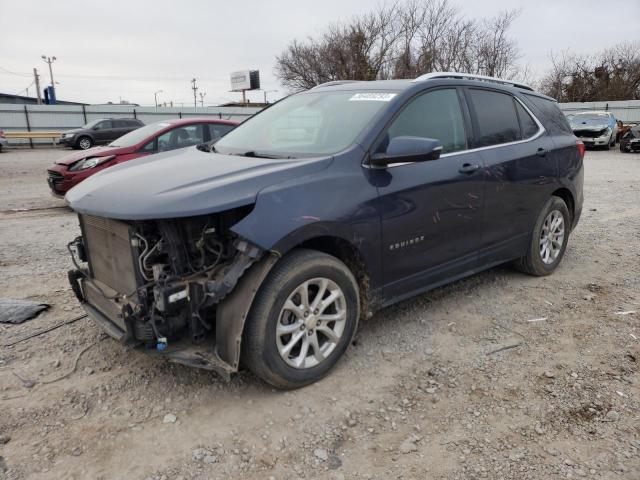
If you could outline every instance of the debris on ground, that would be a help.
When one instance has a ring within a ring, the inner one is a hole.
[[[48,303],[26,300],[4,299],[0,299],[0,323],[6,323],[19,324],[36,317],[40,313],[51,307]]]

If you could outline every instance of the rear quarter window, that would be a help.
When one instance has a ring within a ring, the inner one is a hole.
[[[524,100],[533,111],[551,135],[573,135],[573,132],[565,116],[560,109],[555,101],[540,97],[528,94],[523,94]]]
[[[516,108],[520,122],[521,127],[522,131],[522,135],[523,139],[527,139],[533,137],[537,132],[538,134],[539,127],[537,123],[520,103],[516,101]]]

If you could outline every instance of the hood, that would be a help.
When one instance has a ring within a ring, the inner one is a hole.
[[[80,160],[90,157],[97,157],[124,153],[128,150],[127,148],[119,147],[99,146],[84,150],[75,151],[55,161],[56,164],[65,165],[70,165]]]
[[[70,190],[65,197],[71,208],[80,213],[123,220],[136,220],[187,217],[208,214],[254,203],[258,192],[263,188],[324,169],[330,164],[332,157],[304,159],[278,160],[203,152],[193,147],[167,152],[120,164],[97,173]]]

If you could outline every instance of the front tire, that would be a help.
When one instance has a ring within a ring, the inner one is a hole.
[[[534,276],[546,276],[554,272],[560,263],[564,255],[568,241],[572,220],[566,204],[561,198],[554,196],[549,199],[541,210],[536,221],[528,250],[525,256],[515,262],[516,269]]]
[[[78,139],[76,144],[77,148],[82,150],[86,150],[92,147],[94,143],[92,139],[87,136],[83,136]]]
[[[353,275],[343,262],[334,257],[321,252],[305,249],[297,249],[288,254],[276,264],[259,289],[248,316],[244,334],[242,358],[245,365],[262,380],[278,388],[289,389],[298,388],[319,380],[329,372],[345,352],[355,333],[359,316],[359,303],[358,286]]]

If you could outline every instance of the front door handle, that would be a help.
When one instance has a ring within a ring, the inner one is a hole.
[[[537,156],[541,157],[545,157],[547,152],[544,148],[541,147],[537,149],[536,154]]]
[[[459,172],[465,174],[471,174],[480,169],[480,165],[476,164],[465,163],[460,167]]]

